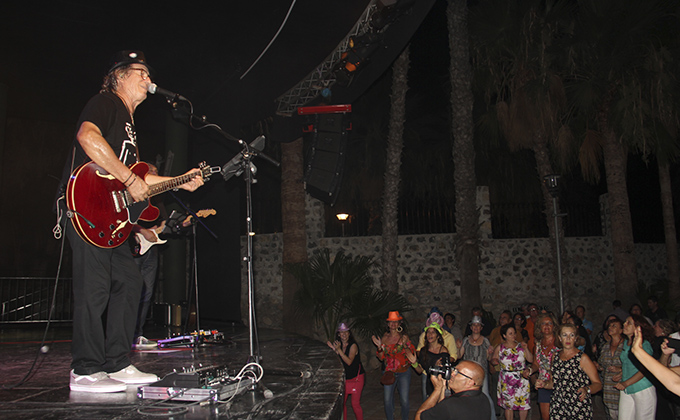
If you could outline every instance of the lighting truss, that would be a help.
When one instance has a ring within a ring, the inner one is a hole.
[[[358,21],[347,35],[339,44],[332,53],[300,82],[277,99],[277,115],[290,116],[296,112],[297,108],[306,105],[318,96],[323,89],[331,87],[336,81],[336,64],[342,61],[342,54],[348,50],[350,38],[363,35],[371,30],[370,23],[371,17],[377,8],[376,4],[378,0],[371,0]]]

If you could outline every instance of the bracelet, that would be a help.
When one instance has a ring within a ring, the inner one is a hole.
[[[131,171],[130,175],[128,177],[125,181],[123,181],[124,186],[132,176],[133,174],[134,176],[134,172]]]
[[[417,362],[413,363],[410,365],[414,368],[417,368],[419,365],[419,363]]]
[[[133,180],[130,184],[126,186],[128,188],[132,186],[137,179],[137,178],[136,174]]]

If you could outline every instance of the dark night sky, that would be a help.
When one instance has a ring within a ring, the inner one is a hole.
[[[30,264],[30,272],[50,273],[44,267],[56,264],[51,229],[55,219],[50,210],[56,183],[73,135],[75,122],[84,104],[96,92],[115,52],[124,49],[139,49],[145,52],[149,63],[156,71],[155,81],[159,86],[180,93],[191,100],[197,115],[203,115],[237,137],[241,126],[271,115],[275,109],[275,99],[304,77],[329,54],[348,33],[368,4],[369,0],[345,0],[341,1],[295,0],[288,2],[269,0],[214,2],[190,2],[174,0],[159,2],[141,2],[122,1],[105,3],[77,0],[58,0],[50,2],[3,2],[0,6],[0,82],[7,88],[7,141],[3,146],[0,186],[8,196],[31,192],[24,201],[22,213],[6,206],[0,215],[18,220],[6,234],[22,238],[20,244],[8,245],[2,256],[14,265],[17,255],[46,254],[39,264]],[[356,96],[381,74],[403,47],[434,0],[418,0],[416,9],[421,11],[401,21],[403,26],[395,25],[381,54],[353,85],[357,88],[344,96]],[[136,115],[142,158],[152,161],[155,153],[163,153],[163,139],[169,106],[158,95],[152,96],[139,107]],[[205,132],[191,132],[192,149],[199,155],[209,154],[211,165],[222,165],[239,149],[216,144],[225,140]],[[246,77],[239,79],[270,42],[285,19],[292,4],[292,11],[277,39]],[[35,168],[18,179],[14,176],[28,166]],[[210,189],[206,188],[199,196],[209,193]]]
[[[123,49],[142,49],[157,72],[157,85],[184,94],[204,113],[218,115],[230,106],[224,105],[239,100],[243,118],[252,118],[270,110],[274,99],[312,70],[344,37],[368,4],[368,0],[327,1],[297,0],[283,29],[274,44],[245,78],[239,82],[240,77],[264,49],[282,24],[292,3],[272,0],[209,2],[166,1],[162,2],[117,2],[63,1],[47,2],[4,2],[0,9],[3,23],[0,29],[3,47],[0,56],[0,80],[10,87],[10,115],[30,115],[52,120],[58,119],[73,120],[85,101],[96,91],[114,53]],[[240,90],[242,98],[227,96],[236,86]]]

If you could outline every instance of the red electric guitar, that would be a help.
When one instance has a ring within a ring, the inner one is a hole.
[[[66,200],[73,226],[83,240],[101,248],[113,248],[125,242],[131,232],[133,227],[139,220],[152,221],[158,217],[160,209],[150,204],[149,199],[143,201],[135,202],[122,183],[92,161],[77,168],[70,177],[66,192]],[[202,162],[197,171],[154,184],[149,186],[150,197],[178,187],[200,175],[205,181],[212,174],[220,171],[220,167],[211,167]],[[129,169],[143,180],[149,168],[145,162],[138,162]]]

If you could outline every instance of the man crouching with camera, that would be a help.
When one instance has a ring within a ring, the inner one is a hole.
[[[482,393],[481,388],[484,381],[485,370],[477,363],[470,361],[462,361],[455,367],[445,366],[444,369],[439,369],[432,374],[430,378],[434,386],[434,391],[420,407],[416,413],[415,420],[453,420],[457,419],[476,420],[488,420],[491,416],[491,408],[488,397]],[[447,385],[453,393],[450,397],[445,399],[445,393]]]

